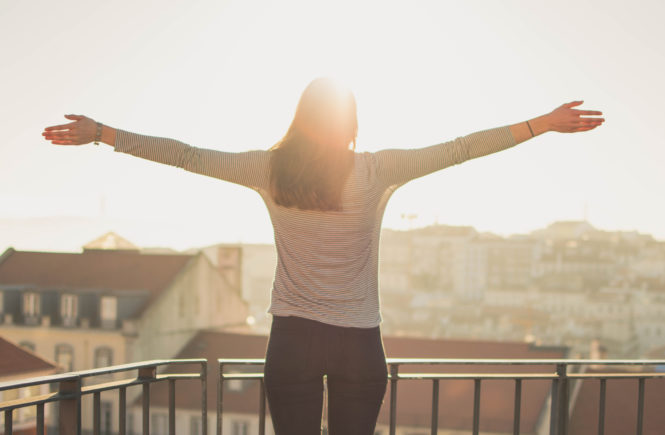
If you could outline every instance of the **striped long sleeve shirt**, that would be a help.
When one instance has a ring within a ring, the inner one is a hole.
[[[468,160],[503,150],[517,144],[508,126],[476,132],[447,142],[416,149],[387,149],[375,152],[356,152],[354,166],[345,183],[342,193],[342,211],[319,211],[288,208],[274,204],[269,191],[269,172],[270,150],[227,152],[195,147],[174,139],[143,135],[117,129],[114,151],[124,153],[248,187],[258,192],[266,204],[272,223],[278,260],[271,292],[270,314],[282,316],[298,316],[337,326],[366,328],[378,326],[381,322],[378,274],[378,254],[381,222],[387,202],[396,189],[411,180]]]

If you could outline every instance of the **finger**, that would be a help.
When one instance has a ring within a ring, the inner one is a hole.
[[[45,137],[50,138],[73,137],[77,137],[78,135],[73,130],[70,130],[66,131],[54,131],[46,132],[42,133]]]
[[[69,119],[80,120],[84,118],[84,116],[82,115],[77,115],[69,114],[64,116]]]
[[[583,100],[577,100],[579,101],[574,101],[567,103],[563,104],[563,107],[569,108],[581,105],[583,102]]]
[[[573,112],[579,115],[602,115],[602,112],[600,111],[586,110],[581,110],[573,109]]]
[[[74,145],[73,141],[55,140],[57,141],[52,141],[53,144],[62,145]]]
[[[77,122],[73,122],[68,124],[63,124],[54,126],[46,127],[45,130],[47,131],[52,130],[56,130],[72,128],[76,123]]]

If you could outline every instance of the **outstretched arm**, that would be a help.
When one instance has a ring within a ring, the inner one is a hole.
[[[476,132],[450,141],[418,149],[387,149],[375,153],[377,177],[386,187],[396,188],[411,180],[444,168],[509,148],[546,132],[553,131],[570,133],[590,130],[602,124],[603,118],[582,116],[595,116],[603,114],[598,111],[572,109],[581,104],[582,100],[564,104],[547,114],[515,124]]]
[[[259,150],[234,153],[195,147],[174,139],[162,137],[143,135],[103,125],[101,141],[114,147],[114,151],[125,153],[152,161],[182,168],[188,171],[231,182],[255,189],[266,187],[267,181],[268,151]],[[93,141],[96,133],[97,123],[90,118],[80,115],[64,115],[69,119],[75,119],[72,123],[47,127],[43,133],[44,137],[57,145],[83,145]]]

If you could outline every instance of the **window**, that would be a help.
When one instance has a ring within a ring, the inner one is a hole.
[[[190,435],[202,435],[202,420],[201,416],[192,416],[190,419]]]
[[[232,420],[231,431],[231,435],[248,435],[249,433],[249,422],[242,420],[234,420],[233,422]]]
[[[40,315],[40,301],[39,294],[35,292],[27,292],[23,294],[22,303],[23,301],[23,313],[26,324],[37,324],[39,313]]]
[[[60,313],[62,321],[63,326],[76,326],[76,324],[78,313],[78,299],[77,295],[69,294],[63,294],[60,299]]]
[[[35,344],[29,341],[22,341],[19,343],[19,347],[28,350],[32,352],[35,352]]]
[[[155,413],[151,415],[150,432],[153,435],[163,435],[168,433],[167,424],[167,415],[163,413]]]
[[[102,296],[100,303],[100,310],[101,326],[104,328],[115,328],[117,323],[117,298],[114,296]]]
[[[112,402],[102,401],[100,405],[100,435],[111,435],[112,433],[111,429],[112,413]]]
[[[111,348],[107,347],[98,347],[95,351],[94,356],[94,360],[95,368],[99,368],[106,367],[113,365],[113,352]]]
[[[61,366],[64,370],[68,372],[73,370],[73,360],[74,354],[73,347],[68,344],[57,344],[55,350],[55,360],[57,364]]]

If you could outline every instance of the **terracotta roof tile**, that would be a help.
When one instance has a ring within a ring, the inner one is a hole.
[[[153,293],[158,293],[166,287],[193,256],[180,254],[144,254],[136,251],[118,250],[91,250],[80,253],[70,253],[23,251],[16,251],[11,248],[3,254],[0,264],[0,285],[17,285],[53,289],[61,288],[66,289],[147,290]]]
[[[35,372],[39,372],[47,370],[54,370],[58,367],[52,363],[41,358],[35,354],[18,346],[15,344],[1,337],[0,338],[0,379],[25,373],[26,374]]]

